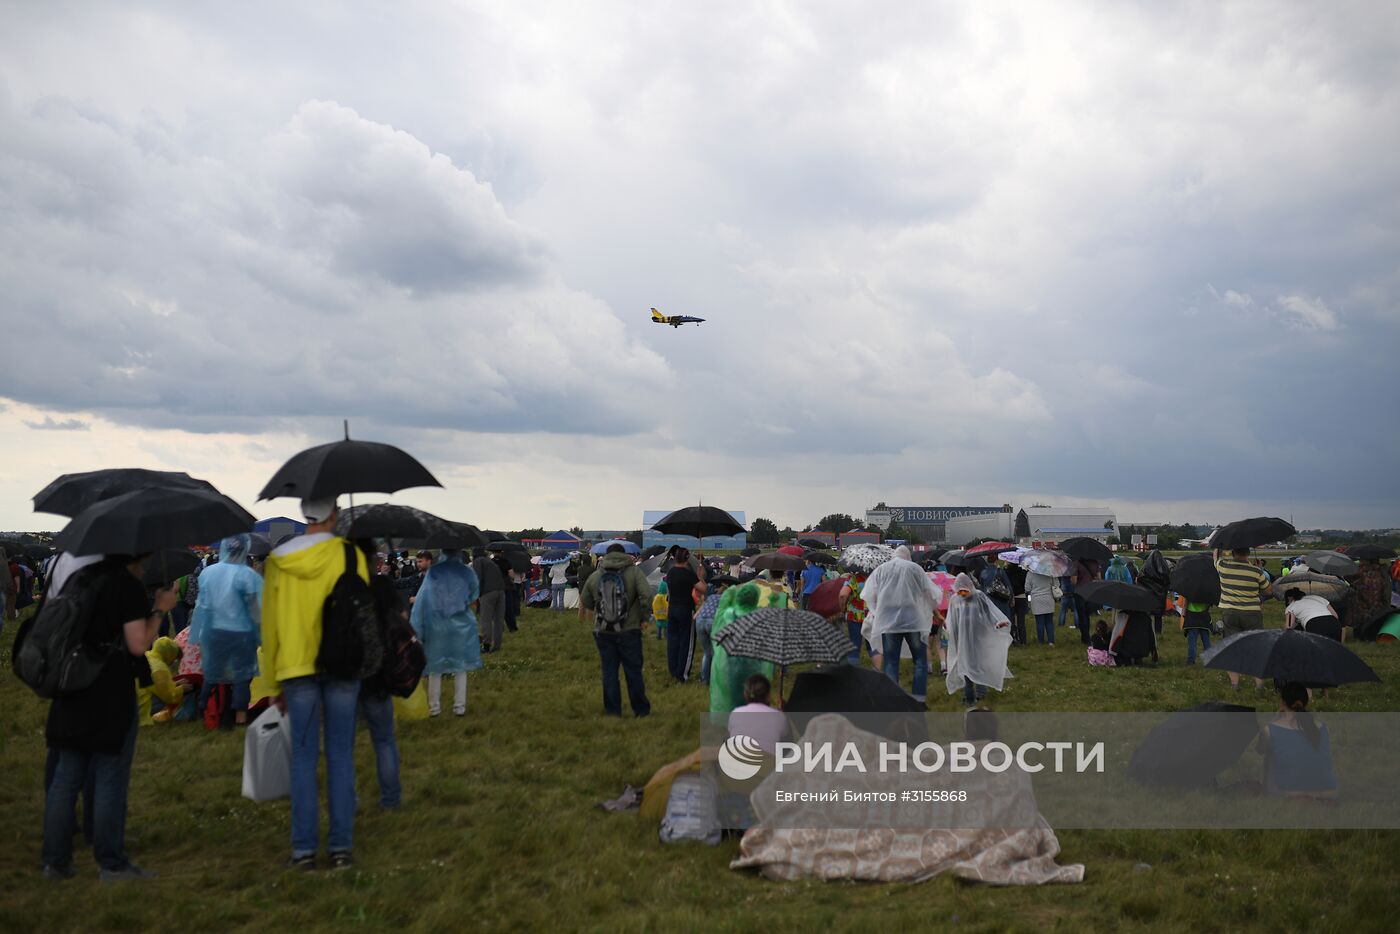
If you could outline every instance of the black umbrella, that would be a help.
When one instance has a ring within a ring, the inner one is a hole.
[[[259,494],[259,500],[286,497],[317,499],[364,492],[390,493],[411,487],[442,486],[425,467],[409,454],[392,445],[349,439],[347,426],[345,440],[317,446],[300,452],[288,460],[273,476]]]
[[[751,545],[738,553],[747,558],[757,555],[763,554],[763,549],[758,547],[757,545]]]
[[[509,540],[495,540],[488,543],[487,547],[489,551],[506,552],[519,552],[528,554],[528,549],[521,543]]]
[[[216,492],[189,489],[181,490],[147,488],[97,502],[75,517],[55,539],[55,547],[79,555],[102,554],[145,554],[169,547],[179,547],[218,540],[248,530],[255,522],[255,518],[229,498]]]
[[[642,560],[658,555],[667,553],[668,547],[660,545],[654,545],[645,549],[641,554]]]
[[[1395,559],[1397,555],[1395,549],[1368,543],[1359,545],[1347,547],[1345,554],[1356,561],[1375,560],[1388,560]]]
[[[448,530],[450,526],[446,520],[425,511],[404,505],[392,504],[373,504],[348,508],[340,512],[336,528],[337,533],[343,536],[358,538],[396,538],[423,539]]]
[[[799,538],[797,544],[807,548],[820,550],[829,547],[830,543],[822,540],[809,538],[805,539]]]
[[[1349,556],[1336,551],[1316,551],[1308,554],[1304,560],[1309,570],[1321,574],[1339,577],[1345,577],[1357,574],[1360,569],[1359,563]]]
[[[1203,666],[1253,676],[1301,683],[1310,686],[1332,686],[1349,683],[1381,680],[1365,662],[1339,642],[1324,636],[1297,629],[1269,629],[1244,632],[1227,639],[1204,656]]]
[[[837,557],[829,553],[822,551],[809,551],[804,555],[804,559],[825,567],[835,566],[838,561]]]
[[[732,586],[740,583],[737,577],[727,575],[718,575],[708,578],[706,584],[711,587],[724,585],[725,586]]]
[[[844,659],[854,649],[847,636],[816,613],[793,609],[769,607],[755,610],[729,624],[714,639],[730,656],[753,658],[784,666],[813,661],[832,662]],[[779,695],[782,694],[782,675],[780,670]]]
[[[275,547],[269,537],[261,533],[250,533],[250,544],[248,554],[252,557],[264,557],[270,554]]]
[[[804,570],[807,562],[803,558],[778,552],[771,552],[754,557],[749,565],[757,570],[766,570],[783,572]]]
[[[727,512],[719,508],[700,505],[674,511],[653,524],[652,528],[664,534],[688,535],[700,539],[709,536],[729,536],[743,533],[746,529]]]
[[[422,539],[404,540],[403,546],[413,548],[441,549],[456,550],[486,546],[488,540],[485,534],[471,524],[444,520],[446,528]]]
[[[723,562],[727,565],[734,565],[743,563],[744,559],[744,555],[728,555],[724,557]]]
[[[53,554],[53,548],[47,545],[10,540],[3,540],[0,544],[8,555],[13,556],[23,555],[27,558],[35,560],[41,560]]]
[[[1211,548],[1228,551],[1252,548],[1286,539],[1296,534],[1295,526],[1286,521],[1276,517],[1255,517],[1230,523],[1220,528],[1210,537],[1209,544]]]
[[[1171,589],[1180,594],[1190,602],[1214,605],[1220,602],[1220,579],[1211,556],[1206,554],[1197,554],[1188,556],[1180,560],[1171,571],[1170,580]]]
[[[146,587],[164,587],[192,573],[201,563],[199,557],[187,549],[161,549],[147,559],[143,582]]]
[[[1129,776],[1141,784],[1188,789],[1214,786],[1218,774],[1233,765],[1258,734],[1257,716],[1253,708],[1210,701],[1173,714],[1153,729],[1133,753],[1128,769]]]
[[[193,478],[183,472],[158,471],[140,468],[111,468],[95,471],[61,475],[33,497],[35,511],[73,517],[98,501],[142,489],[156,488],[173,489],[193,489],[217,493],[217,489],[206,481]]]
[[[507,536],[506,533],[500,531],[483,529],[478,531],[484,539],[483,544],[487,542],[506,540]]]
[[[1111,561],[1113,553],[1106,545],[1094,538],[1081,536],[1067,539],[1059,544],[1059,550],[1066,554],[1079,559],[1096,561],[1106,567]]]
[[[888,677],[873,669],[845,664],[835,664],[801,672],[796,677],[793,690],[784,705],[785,713],[862,713],[871,712],[894,713],[924,713],[928,705],[915,700]]]
[[[966,559],[965,552],[961,549],[955,549],[943,553],[938,560],[946,566],[951,568],[964,566]]]
[[[1159,598],[1144,587],[1120,581],[1106,581],[1100,580],[1089,582],[1079,586],[1076,591],[1087,604],[1108,606],[1119,610],[1152,613],[1162,612],[1163,603]]]

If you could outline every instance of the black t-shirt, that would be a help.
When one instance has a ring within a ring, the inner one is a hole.
[[[129,572],[121,559],[109,559],[80,571],[82,584],[99,588],[94,614],[85,634],[85,641],[94,646],[114,647],[96,681],[85,691],[56,698],[51,705],[46,728],[46,738],[50,746],[104,754],[115,754],[120,751],[128,731],[134,727],[135,709],[135,681],[143,668],[149,678],[149,667],[144,657],[132,657],[126,648],[123,629],[125,623],[146,618],[151,608],[143,584]]]
[[[689,565],[678,565],[671,568],[666,575],[668,605],[673,610],[684,610],[694,612],[695,605],[692,595],[692,590],[699,581],[698,577]]]

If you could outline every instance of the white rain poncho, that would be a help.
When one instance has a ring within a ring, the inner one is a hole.
[[[968,575],[960,574],[956,580],[946,616],[947,652],[948,671],[946,681],[948,693],[953,694],[963,690],[965,680],[997,690],[1002,690],[1005,679],[1013,676],[1005,664],[1012,640],[1008,620],[986,594],[976,589],[976,585]],[[959,590],[971,590],[971,595],[965,599],[959,594]]]
[[[425,574],[413,605],[410,620],[413,628],[423,643],[427,659],[425,674],[438,675],[476,670],[482,667],[477,619],[470,605],[480,597],[480,581],[474,570],[465,564],[457,552],[443,552]]]
[[[931,629],[933,613],[941,601],[942,592],[919,566],[904,558],[895,558],[879,565],[868,577],[860,594],[867,610],[861,634],[871,645],[879,647],[884,634],[912,632],[927,636]]]
[[[223,540],[220,546],[220,561],[200,573],[198,596],[191,623],[189,641],[200,647],[206,681],[216,684],[235,684],[252,679],[258,673],[257,654],[261,633],[261,598],[263,587],[263,578],[246,563],[251,542],[249,534],[239,534]]]

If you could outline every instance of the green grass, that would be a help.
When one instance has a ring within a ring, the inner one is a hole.
[[[239,797],[243,734],[211,733],[190,725],[143,729],[137,747],[128,829],[129,850],[139,863],[162,873],[154,882],[101,887],[88,851],[78,854],[79,879],[56,884],[39,880],[44,705],[7,673],[0,684],[0,931],[362,929],[655,930],[898,930],[950,926],[973,931],[1167,928],[1203,930],[1393,930],[1400,905],[1389,875],[1400,858],[1400,835],[1388,832],[1062,831],[1063,860],[1087,865],[1084,885],[998,890],[938,879],[922,885],[782,884],[727,869],[738,841],[714,847],[659,844],[655,827],[633,815],[610,815],[593,806],[694,748],[706,696],[700,685],[669,686],[659,642],[647,640],[647,678],[655,715],[644,721],[601,718],[596,656],[587,629],[573,617],[530,610],[505,648],[472,677],[468,715],[399,725],[406,807],[398,813],[380,814],[368,738],[358,739],[357,866],[344,873],[288,874],[280,868],[289,848],[287,802],[255,804]],[[1228,696],[1223,673],[1184,668],[1184,639],[1169,629],[1160,668],[1135,670],[1089,669],[1073,637],[1053,651],[1033,646],[1012,650],[1013,680],[996,705],[1005,710],[1165,710]],[[1385,682],[1346,688],[1319,702],[1319,711],[1400,709],[1400,651],[1371,645],[1359,648]],[[939,695],[930,706],[954,711],[956,699]],[[7,669],[10,626],[0,660]]]

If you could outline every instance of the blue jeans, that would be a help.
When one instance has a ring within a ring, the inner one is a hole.
[[[361,693],[358,702],[359,713],[368,728],[375,756],[381,808],[390,809],[399,807],[401,803],[400,760],[396,742],[392,698],[389,694],[374,699]]]
[[[714,655],[714,646],[710,629],[701,630],[697,629],[697,635],[703,651],[700,679],[702,683],[709,684],[711,668]]]
[[[137,715],[133,713],[132,721],[121,749],[115,754],[100,754],[60,748],[45,799],[42,853],[43,863],[58,870],[68,870],[72,865],[75,824],[75,806],[78,795],[91,780],[92,795],[85,798],[85,807],[92,808],[92,834],[94,857],[102,870],[119,871],[129,865],[124,843],[128,793],[137,732]]]
[[[1082,644],[1089,644],[1089,624],[1087,608],[1080,596],[1076,594],[1067,594],[1062,597],[1059,609],[1059,625],[1064,625],[1065,618],[1067,611],[1073,611],[1075,624],[1080,631]]]
[[[980,702],[985,698],[988,691],[987,686],[976,684],[969,679],[964,678],[964,700],[966,705],[971,706]]]
[[[852,651],[847,657],[847,663],[853,665],[860,665],[861,651],[862,642],[861,633],[862,623],[847,621],[846,625],[849,639],[854,647]]]
[[[629,700],[634,715],[639,717],[649,715],[650,705],[645,693],[642,665],[643,659],[641,634],[639,629],[617,633],[594,632],[595,641],[600,657],[604,708],[607,715],[621,716],[621,688],[618,671],[620,665],[626,678]]]
[[[1211,647],[1210,633],[1208,630],[1192,628],[1185,630],[1187,641],[1187,665],[1194,665],[1197,651],[1197,640],[1199,636],[1202,651],[1209,651]]]
[[[913,678],[912,693],[915,698],[925,698],[927,691],[928,663],[927,648],[923,637],[917,632],[903,632],[899,633],[886,633],[882,637],[883,672],[898,685],[902,645],[908,645],[913,659]]]
[[[316,854],[319,842],[319,791],[317,777],[322,729],[325,733],[328,819],[327,849],[331,853],[351,851],[355,802],[353,748],[359,682],[322,679],[316,675],[285,680],[282,685],[287,707],[293,751],[291,769],[291,838],[293,859]]]
[[[562,583],[557,584],[551,584],[551,610],[565,610],[565,595],[566,585]]]
[[[1053,613],[1044,613],[1035,615],[1036,635],[1038,643],[1054,645],[1055,630]]]
[[[673,608],[668,613],[666,632],[666,641],[668,670],[672,678],[683,683],[688,680],[693,662],[695,636],[693,622],[693,610],[687,606],[679,609]]]

